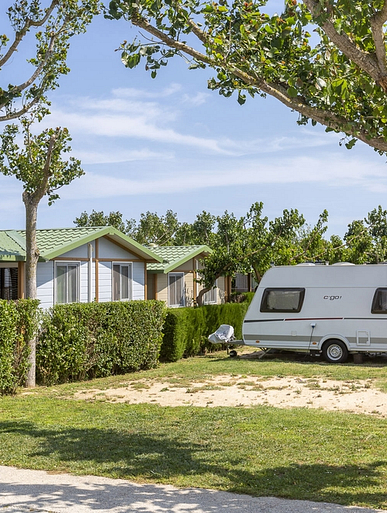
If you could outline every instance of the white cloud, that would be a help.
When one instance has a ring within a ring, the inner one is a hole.
[[[143,89],[129,88],[117,88],[112,90],[112,94],[117,97],[124,98],[165,98],[174,95],[179,92],[180,92],[182,88],[181,84],[171,83],[169,87],[163,89],[156,92],[144,91]]]
[[[154,160],[170,160],[174,158],[173,152],[155,152],[147,149],[128,151],[117,149],[108,148],[103,151],[78,151],[74,152],[74,156],[82,161],[82,164],[104,164],[108,163],[112,164],[115,163]]]
[[[204,104],[210,96],[208,93],[199,92],[193,96],[187,95],[189,94],[184,94],[182,99],[183,103],[188,104],[194,106],[198,106]]]
[[[63,126],[67,126],[73,137],[80,132],[89,136],[96,136],[114,138],[126,138],[148,140],[170,145],[186,146],[193,147],[207,151],[226,154],[232,154],[227,148],[222,148],[220,142],[215,139],[183,134],[172,128],[163,128],[148,118],[148,112],[141,114],[130,116],[108,113],[96,114],[69,112],[56,109],[51,117],[48,121],[52,124],[53,120],[57,124],[56,120]]]
[[[88,172],[84,178],[82,191],[72,190],[67,192],[72,198],[85,197],[99,198],[131,195],[176,193],[203,189],[238,186],[242,185],[249,186],[263,184],[287,184],[303,183],[316,184],[316,195],[318,195],[319,184],[338,187],[358,185],[370,191],[383,180],[387,181],[383,165],[366,166],[364,162],[333,155],[324,161],[317,157],[299,157],[291,159],[240,162],[235,159],[218,161],[216,165],[206,166],[200,165],[174,171],[156,171],[141,178],[133,178],[106,176]]]
[[[300,129],[299,135],[295,136],[270,137],[257,139],[233,138],[217,136],[210,124],[194,128],[200,135],[182,133],[177,123],[177,119],[183,115],[172,106],[149,102],[130,101],[122,98],[95,99],[89,97],[70,101],[70,107],[53,108],[53,114],[43,122],[48,126],[59,125],[68,127],[73,137],[78,139],[82,136],[85,152],[91,151],[86,149],[87,145],[99,138],[103,137],[120,141],[117,145],[128,139],[133,146],[133,140],[150,141],[161,144],[167,149],[175,147],[176,151],[184,146],[193,147],[200,151],[235,156],[256,155],[323,146],[333,141],[329,135]],[[106,158],[106,150],[100,162],[110,162],[127,160],[123,158]],[[198,94],[196,100],[200,103],[202,95]],[[160,149],[155,149],[156,153],[165,152]],[[193,129],[193,125],[187,124],[189,128]],[[204,137],[203,133],[212,135]]]

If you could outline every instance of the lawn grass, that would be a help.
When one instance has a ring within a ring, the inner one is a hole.
[[[98,388],[140,379],[181,379],[194,381],[218,374],[277,376],[297,375],[307,378],[318,376],[337,379],[369,379],[387,382],[387,366],[331,365],[282,360],[270,361],[231,360],[222,353],[161,366],[155,370],[86,383],[47,388],[37,388],[34,393],[0,398],[0,464],[21,467],[123,478],[140,482],[166,483],[181,487],[190,486],[226,490],[258,496],[270,496],[319,501],[387,509],[387,461],[386,420],[369,416],[298,408],[287,410],[264,406],[249,408],[233,408],[161,407],[149,404],[137,405],[72,400],[73,392],[89,385]]]
[[[66,384],[47,388],[41,387],[37,389],[39,394],[47,394],[51,396],[65,396],[72,395],[80,390],[86,390],[90,388],[105,389],[112,387],[122,387],[144,380],[166,381],[183,386],[188,386],[197,382],[201,382],[219,375],[242,376],[258,376],[264,378],[294,376],[310,379],[315,378],[321,378],[346,381],[367,380],[372,380],[373,385],[383,391],[387,392],[387,359],[369,359],[362,365],[350,363],[339,365],[333,365],[301,354],[297,356],[285,356],[281,358],[248,359],[242,358],[229,358],[225,352],[211,353],[205,356],[189,358],[172,363],[161,364],[158,368],[129,374],[98,379],[86,382]]]

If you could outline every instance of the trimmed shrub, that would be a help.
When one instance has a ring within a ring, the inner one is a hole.
[[[200,353],[205,349],[213,350],[216,346],[208,341],[208,336],[213,332],[222,324],[229,324],[233,326],[235,331],[235,337],[241,340],[242,334],[242,328],[243,320],[252,297],[247,301],[240,303],[227,303],[220,305],[208,305],[196,308],[190,308],[168,309],[164,329],[164,336],[159,358],[165,361],[176,361],[185,356],[192,356]]]
[[[0,300],[0,394],[12,394],[16,392],[17,387],[23,385],[26,379],[29,367],[28,359],[29,353],[29,349],[28,342],[37,336],[37,332],[39,317],[38,300],[28,300],[10,301]]]
[[[40,340],[37,350],[37,378],[39,383],[47,385],[129,372],[153,367],[157,365],[163,335],[162,331],[165,315],[165,305],[159,301],[132,301],[128,302],[96,303],[56,305],[44,315]]]

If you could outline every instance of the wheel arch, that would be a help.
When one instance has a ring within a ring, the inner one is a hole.
[[[342,335],[338,334],[328,334],[321,338],[318,347],[321,351],[324,345],[324,344],[330,340],[339,340],[345,344],[347,348],[348,352],[350,352],[350,344],[347,338]]]

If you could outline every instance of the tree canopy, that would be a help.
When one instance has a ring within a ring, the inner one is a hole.
[[[66,128],[47,129],[37,135],[31,134],[31,126],[33,122],[33,117],[28,119],[24,117],[21,121],[22,127],[14,124],[7,125],[4,131],[0,136],[0,173],[9,176],[14,176],[23,183],[23,192],[22,197],[26,211],[26,297],[36,298],[36,267],[39,256],[36,239],[37,210],[42,197],[47,196],[50,205],[59,197],[57,190],[84,174],[80,161],[71,156],[66,161],[63,156],[71,151],[69,144],[71,138]],[[21,148],[17,142],[20,132],[22,132],[24,144]]]
[[[49,1],[31,0],[15,0],[7,10],[10,26],[10,33],[0,35],[0,122],[19,118],[34,106],[42,102],[47,103],[46,93],[58,86],[58,79],[60,75],[68,74],[69,69],[66,62],[69,40],[72,36],[85,31],[93,16],[99,12],[99,0],[53,0]],[[19,82],[12,78],[12,72],[21,65],[16,57],[23,47],[29,54],[23,77]],[[31,30],[35,32],[35,49],[33,43],[33,38],[29,37]]]
[[[387,63],[385,41],[385,27],[387,20],[387,0],[285,0],[282,12],[274,14],[270,10],[271,0],[111,0],[107,17],[113,19],[124,18],[141,29],[141,34],[133,41],[121,44],[123,64],[132,69],[144,59],[146,69],[155,77],[160,67],[165,66],[170,58],[179,55],[188,59],[190,68],[211,67],[216,74],[209,82],[208,87],[227,97],[237,91],[239,103],[244,104],[247,95],[270,95],[299,114],[298,123],[323,124],[328,132],[332,130],[346,134],[343,140],[349,149],[359,139],[382,154],[387,153]]]
[[[319,216],[314,225],[309,225],[302,214],[296,209],[285,209],[280,216],[270,220],[264,213],[264,206],[262,202],[255,202],[244,216],[238,217],[227,211],[221,215],[215,216],[206,211],[200,212],[192,223],[178,221],[177,214],[168,210],[164,216],[149,212],[142,214],[138,223],[133,219],[126,221],[126,227],[123,231],[139,242],[144,244],[158,240],[160,245],[208,245],[213,252],[205,258],[200,280],[204,287],[200,294],[198,304],[205,292],[211,289],[220,276],[233,276],[237,273],[247,274],[252,273],[257,283],[272,265],[292,265],[304,262],[326,262],[331,264],[344,261],[360,264],[365,263],[377,263],[387,261],[387,210],[383,210],[381,206],[372,210],[364,219],[351,221],[343,238],[337,235],[326,238],[328,226],[328,213],[325,209]],[[112,225],[119,229],[125,226],[122,214],[118,212],[111,212],[107,215],[93,210],[91,214],[84,212],[74,222],[77,226]]]

